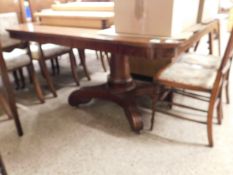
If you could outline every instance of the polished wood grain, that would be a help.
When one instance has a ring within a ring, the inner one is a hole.
[[[112,101],[120,105],[124,110],[127,118],[131,127],[135,132],[139,132],[143,128],[142,117],[135,103],[135,98],[136,94],[152,95],[148,87],[140,86],[140,89],[130,75],[129,56],[138,56],[142,61],[146,59],[156,60],[161,59],[170,59],[170,63],[180,54],[184,52],[198,42],[202,36],[208,33],[217,22],[218,21],[213,21],[212,23],[206,24],[202,30],[195,32],[190,38],[182,40],[173,40],[168,42],[162,38],[159,42],[154,42],[153,37],[146,37],[127,35],[121,35],[115,34],[111,35],[103,34],[100,30],[92,29],[62,27],[44,26],[33,24],[21,25],[10,28],[9,30],[11,37],[20,39],[36,41],[42,43],[48,42],[67,46],[76,48],[97,50],[109,52],[111,53],[110,66],[110,72],[107,83],[103,85],[91,87],[82,88],[73,92],[69,97],[69,101],[70,105],[75,106],[89,101],[93,98],[98,98]]]

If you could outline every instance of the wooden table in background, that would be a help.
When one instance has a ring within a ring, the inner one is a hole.
[[[93,98],[98,98],[111,101],[116,103],[124,109],[126,116],[133,131],[138,132],[143,128],[142,116],[138,110],[135,100],[135,95],[150,94],[148,87],[151,91],[151,87],[146,85],[138,86],[132,78],[130,72],[129,62],[128,60],[129,56],[135,56],[139,57],[143,60],[148,59],[170,59],[170,63],[176,57],[191,47],[205,35],[213,31],[219,24],[217,20],[205,25],[200,31],[196,31],[190,38],[183,40],[175,40],[167,42],[166,40],[162,40],[159,42],[153,42],[153,38],[147,37],[126,36],[116,35],[106,35],[100,34],[100,30],[80,28],[61,27],[49,26],[34,24],[25,24],[16,26],[8,29],[11,37],[28,41],[35,41],[41,43],[53,43],[76,48],[97,50],[110,52],[112,56],[110,63],[110,73],[107,82],[102,85],[81,88],[71,93],[69,97],[69,104],[73,106],[77,106],[80,104],[88,102]]]

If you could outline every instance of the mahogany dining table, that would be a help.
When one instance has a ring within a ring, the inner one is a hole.
[[[151,86],[140,84],[138,85],[135,80],[133,80],[131,76],[128,57],[133,56],[141,57],[142,61],[146,59],[161,59],[170,58],[171,62],[179,55],[195,45],[203,36],[209,34],[210,42],[210,52],[212,52],[213,46],[213,33],[217,31],[218,34],[219,30],[219,20],[214,20],[203,25],[197,30],[193,31],[189,37],[181,39],[177,39],[159,38],[151,36],[140,36],[120,34],[114,33],[114,29],[106,29],[112,32],[107,32],[95,29],[64,27],[42,25],[35,23],[21,24],[7,29],[11,37],[27,41],[35,41],[41,43],[51,43],[58,44],[75,48],[98,50],[112,53],[111,54],[110,65],[110,72],[106,83],[100,85],[88,87],[83,87],[71,93],[68,99],[69,104],[72,106],[77,106],[81,104],[89,102],[92,98],[97,98],[111,101],[119,105],[123,108],[132,130],[138,133],[143,129],[142,115],[138,109],[135,99],[137,95],[151,95]]]

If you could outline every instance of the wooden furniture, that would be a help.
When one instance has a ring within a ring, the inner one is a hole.
[[[57,96],[56,91],[54,87],[53,83],[46,64],[46,60],[57,60],[59,56],[61,56],[65,54],[69,54],[69,55],[71,70],[73,77],[74,80],[77,85],[79,85],[79,79],[77,73],[77,64],[73,52],[72,48],[58,45],[50,44],[47,43],[43,44],[42,44],[35,43],[30,45],[30,48],[33,60],[37,60],[39,62],[42,73],[44,76],[47,82],[50,89],[54,96],[55,97]]]
[[[218,70],[221,64],[221,62],[222,58],[220,56],[208,55],[203,55],[192,53],[188,53],[190,54],[186,54],[180,58],[180,62],[192,65],[199,65],[206,68],[211,69],[213,69]],[[226,95],[226,101],[228,105],[230,102],[229,88],[230,76],[230,69],[228,69],[227,73],[225,78],[226,78],[224,82]],[[230,61],[232,61],[231,59]],[[230,63],[231,65],[231,62]]]
[[[67,47],[56,45],[54,45],[48,42],[49,43],[40,43],[31,45],[32,57],[33,59],[38,61],[42,72],[48,84],[50,90],[55,98],[57,95],[56,91],[54,86],[45,61],[50,59],[52,67],[53,75],[60,72],[59,65],[58,57],[63,55],[65,54],[69,54],[71,69],[74,80],[77,85],[79,85],[79,81],[77,73],[77,66],[75,58],[73,51],[71,47]],[[33,22],[35,19],[35,15],[34,17],[35,12],[41,11],[41,10],[46,8],[50,8],[54,1],[48,0],[43,1],[43,4],[41,1],[33,0],[29,0],[29,5],[31,10]],[[67,2],[63,0],[59,2]],[[89,75],[90,74],[86,75],[89,76]]]
[[[6,169],[1,156],[0,154],[0,175],[7,175]]]
[[[168,59],[172,62],[173,58],[184,52],[200,39],[202,36],[211,31],[216,22],[214,21],[205,25],[202,28],[187,39],[183,40],[154,40],[150,37],[145,37],[129,36],[114,34],[112,35],[99,30],[92,29],[76,28],[63,27],[45,26],[34,24],[26,24],[13,27],[8,29],[11,37],[20,39],[36,41],[42,43],[51,42],[55,44],[59,44],[84,49],[89,49],[111,52],[110,67],[110,72],[107,83],[98,86],[90,87],[85,87],[75,91],[69,96],[69,104],[73,106],[77,106],[80,104],[88,102],[93,98],[98,98],[115,102],[123,108],[131,127],[135,132],[139,132],[143,127],[142,117],[137,108],[135,100],[135,96],[144,94],[151,95],[150,87],[146,86],[137,86],[130,73],[129,60],[129,56],[139,56],[142,60],[151,59],[161,59],[159,60]]]
[[[213,63],[202,61],[202,64],[196,64],[194,59],[192,57],[192,64],[190,63],[191,60],[190,55],[186,56],[184,55],[183,61],[179,61],[171,64],[162,70],[154,77],[155,87],[155,95],[151,123],[151,129],[153,129],[154,119],[156,107],[155,106],[157,102],[160,98],[160,92],[161,87],[171,90],[178,89],[192,90],[192,91],[209,93],[211,97],[203,97],[200,95],[195,94],[184,91],[183,93],[192,97],[198,97],[203,100],[209,102],[208,109],[207,111],[201,110],[193,107],[182,104],[172,103],[177,106],[182,107],[194,110],[198,110],[203,112],[207,112],[207,130],[208,140],[209,146],[213,147],[213,135],[212,131],[214,110],[217,105],[218,124],[221,124],[222,116],[222,89],[225,79],[229,77],[229,72],[233,55],[233,28],[231,34],[224,56],[221,61]],[[200,55],[198,59],[206,59],[206,61],[210,61],[215,58],[208,56],[205,57]],[[216,67],[207,67],[212,65]],[[185,62],[186,58],[189,62]]]
[[[113,2],[109,3],[110,2],[100,4],[91,2],[90,3],[86,2],[85,3],[81,2],[70,2],[72,3],[53,4],[48,8],[52,7],[52,10],[43,10],[33,15],[40,21],[40,24],[45,25],[59,26],[76,27],[81,27],[103,29],[110,27],[113,23],[113,19],[114,15],[113,10],[114,5]],[[78,51],[82,67],[83,66],[85,74],[89,80],[91,79],[89,74],[86,63],[85,52],[79,48]],[[104,71],[107,71],[105,63],[104,58],[106,54],[97,51],[97,58],[100,58],[102,67],[103,67]],[[56,66],[59,67],[59,65]]]
[[[52,8],[51,7],[54,2],[53,0],[47,0],[43,1],[35,0],[29,0],[29,4],[32,16],[32,21],[36,21],[36,17],[35,16],[36,12],[40,12],[44,9]],[[57,45],[53,47],[55,50],[53,56],[51,53],[49,58],[44,58],[46,59],[50,59],[51,61],[52,69],[54,75],[55,73],[57,68],[57,72],[59,72],[59,65],[58,58],[59,54],[58,49],[59,51],[59,46]],[[72,73],[72,74],[77,85],[79,84],[78,79],[77,73],[76,69],[77,65],[75,65],[76,61],[71,49],[71,48],[67,49],[67,53],[70,53],[70,61],[72,61],[71,67]],[[80,50],[79,48],[79,55],[82,65],[84,68],[85,75],[87,76],[88,80],[90,80],[91,79],[87,69],[84,50]],[[51,89],[54,95],[55,97],[56,95],[55,90],[53,85],[49,76],[47,76],[48,78],[50,89]],[[43,69],[45,73],[48,72],[46,65],[47,64],[42,64],[40,63],[42,71]],[[38,45],[42,46],[38,49],[43,52],[43,47],[45,50],[45,52],[47,52],[46,45],[44,46],[41,45],[41,43]],[[61,47],[60,50],[60,55],[64,54],[63,53],[64,47]],[[44,53],[41,52],[40,55],[45,56],[48,54]],[[67,2],[66,0],[62,0],[58,2],[64,3],[62,2]],[[51,50],[51,46],[50,49],[48,50]]]
[[[129,58],[131,73],[137,77],[143,77],[144,80],[146,78],[153,79],[154,74],[159,71],[159,70],[165,66],[170,62],[170,58],[166,59],[166,58],[161,59],[163,60],[153,59],[148,59],[141,61],[143,60],[139,57],[132,56]],[[198,28],[202,26],[206,29],[202,30],[200,40],[204,35],[208,35],[209,40],[208,38],[209,52],[211,54],[213,54],[214,46],[213,41],[214,43],[214,36],[217,35],[218,40],[218,44],[219,56],[220,54],[221,47],[220,34],[220,25],[219,20],[213,20],[212,22],[199,24],[198,25],[197,24]],[[195,50],[197,49],[198,45],[198,43],[196,46],[196,43],[192,43],[192,45],[189,45],[189,48],[195,46]],[[172,38],[164,38],[165,39],[164,40],[168,39],[175,40]],[[196,30],[196,27],[193,29]],[[162,39],[160,40],[163,40],[163,37]],[[196,42],[199,43],[199,41]]]
[[[13,118],[15,123],[18,135],[21,136],[23,135],[23,131],[19,117],[16,106],[15,98],[13,89],[10,83],[5,62],[2,55],[2,50],[7,51],[11,50],[16,47],[20,46],[24,47],[25,43],[12,41],[6,44],[6,41],[2,46],[0,42],[0,66],[1,76],[3,83],[3,89],[2,100],[3,108],[5,108],[5,112],[8,114],[9,118]],[[24,14],[22,8],[21,8],[23,4],[23,0],[2,0],[1,3],[0,9],[0,13],[16,12],[19,22],[22,22],[24,18]],[[7,109],[9,106],[9,110]]]
[[[4,30],[10,26],[19,24],[18,23],[17,14],[13,12],[14,13],[1,13],[0,16],[0,30],[1,28],[0,34],[1,38],[5,38],[1,41],[1,45],[5,43],[8,43],[7,48],[14,47],[8,52],[4,52],[2,53],[4,61],[5,61],[7,70],[9,72],[17,73],[18,69],[19,71],[21,76],[21,80],[23,83],[22,87],[23,86],[25,85],[24,79],[22,73],[23,75],[22,67],[27,67],[29,71],[30,75],[31,78],[35,88],[38,99],[43,103],[44,103],[44,98],[39,82],[36,77],[33,64],[32,65],[32,60],[30,56],[32,54],[30,54],[28,46],[27,47],[26,45],[24,49],[13,48],[17,46],[17,44],[21,42],[20,40],[12,40],[9,36],[9,34]],[[15,81],[18,88],[20,86],[16,74],[15,77]]]
[[[3,93],[4,97],[2,99],[2,103],[5,107],[7,114],[13,118],[15,123],[18,135],[21,136],[23,135],[23,132],[21,124],[17,110],[14,93],[11,85],[10,82],[7,72],[8,72],[6,66],[5,62],[2,55],[1,43],[0,45],[0,67],[1,75],[3,83]],[[9,106],[9,111],[8,108],[8,104]],[[5,101],[6,98],[6,103]]]

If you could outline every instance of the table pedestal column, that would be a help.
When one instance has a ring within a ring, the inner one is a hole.
[[[102,85],[87,87],[82,88],[71,93],[69,97],[69,104],[72,106],[77,106],[81,104],[89,102],[93,98],[97,98],[114,102],[121,106],[123,108],[130,125],[133,131],[138,132],[143,128],[142,116],[141,115],[137,108],[135,97],[139,94],[144,91],[148,93],[148,88],[151,89],[153,88],[146,86],[141,86],[140,88],[136,87],[136,83],[133,80],[130,74],[130,70],[129,66],[128,57],[120,55],[113,55],[110,62],[110,74],[107,83]]]

